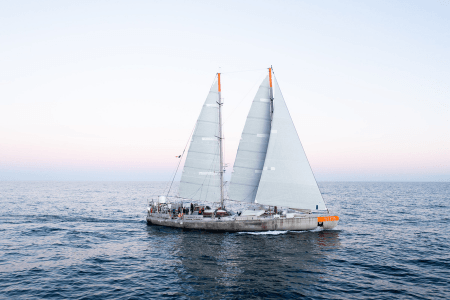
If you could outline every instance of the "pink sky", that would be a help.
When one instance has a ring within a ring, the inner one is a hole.
[[[187,141],[216,72],[223,72],[223,84],[226,160],[230,174],[239,139],[255,90],[266,74],[265,67],[273,66],[299,135],[318,180],[450,181],[450,83],[449,37],[450,7],[439,3],[414,2],[406,6],[395,3],[357,2],[289,2],[279,6],[252,1],[221,4],[178,3],[176,11],[169,3],[137,2],[132,6],[122,3],[109,4],[107,8],[101,3],[51,3],[5,4],[0,12],[0,27],[9,29],[0,36],[0,180],[168,180]],[[230,73],[241,70],[255,70],[251,72]]]

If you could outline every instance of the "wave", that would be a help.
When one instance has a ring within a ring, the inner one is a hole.
[[[288,233],[288,231],[266,231],[262,232],[238,232],[238,234],[243,234],[260,235],[279,235]]]

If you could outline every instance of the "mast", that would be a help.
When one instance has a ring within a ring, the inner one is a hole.
[[[273,99],[274,101],[273,94],[272,77],[272,65],[269,69],[269,80],[270,87],[269,89],[270,101],[271,107],[270,109],[271,119],[273,115]]]
[[[221,208],[224,209],[223,204],[224,199],[223,182],[223,152],[222,141],[223,137],[222,128],[222,119],[221,108],[222,104],[221,91],[221,84],[220,77],[221,73],[218,73],[218,93],[219,99],[218,103],[219,107],[219,139],[220,159],[220,192]]]

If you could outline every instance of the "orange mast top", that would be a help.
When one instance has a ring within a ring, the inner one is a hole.
[[[272,89],[272,68],[269,68],[269,78],[270,86]],[[220,89],[220,82],[219,84],[219,91]]]
[[[221,84],[220,77],[221,73],[218,73],[218,92],[221,92]]]

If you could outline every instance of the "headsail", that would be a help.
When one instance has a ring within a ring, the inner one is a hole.
[[[257,203],[268,205],[274,205],[293,208],[326,210],[326,207],[303,148],[277,82],[275,81],[274,109],[268,147],[263,170],[256,197]]]
[[[270,107],[269,76],[267,76],[261,84],[254,99],[243,130],[234,165],[228,193],[229,199],[247,202],[254,202],[264,164],[269,138],[271,124]]]
[[[202,201],[220,201],[220,167],[219,128],[219,103],[218,82],[216,81],[213,85],[203,106],[194,131],[186,159],[181,179],[179,190],[179,197]]]

